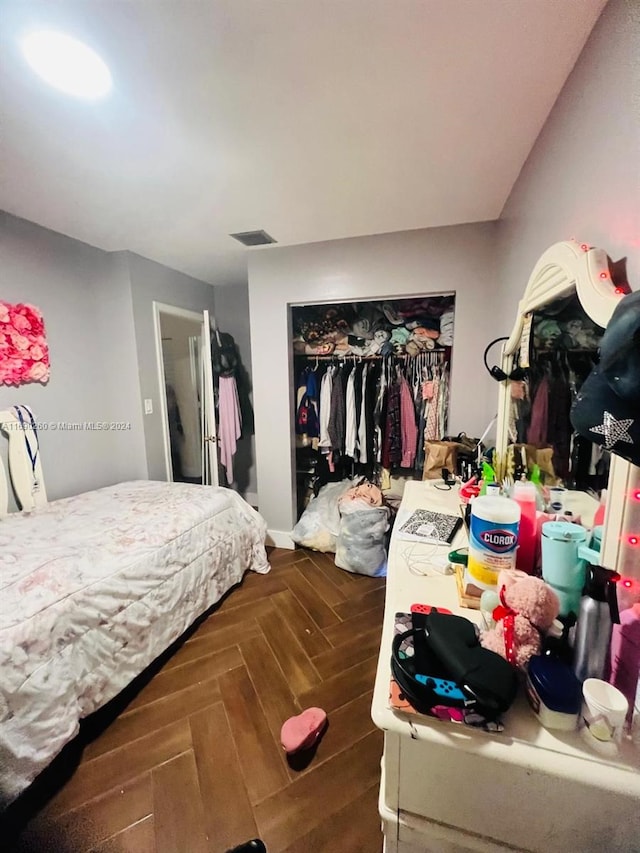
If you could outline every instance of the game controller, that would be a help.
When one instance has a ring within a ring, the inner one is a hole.
[[[445,608],[437,607],[430,605],[415,603],[411,605],[410,612],[413,614],[418,614],[427,615],[434,611],[441,613],[447,614],[451,614],[453,612]]]
[[[433,677],[420,674],[416,674],[415,679],[422,684],[431,688],[436,695],[440,696],[443,700],[470,701],[470,697],[465,694],[453,681]]]

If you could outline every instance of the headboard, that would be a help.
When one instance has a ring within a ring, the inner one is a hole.
[[[8,464],[10,480],[21,510],[26,512],[47,504],[47,500],[35,421],[31,412],[26,406],[14,406],[11,410],[0,411],[0,430],[8,439]],[[0,458],[0,517],[7,515],[9,511],[9,479]]]

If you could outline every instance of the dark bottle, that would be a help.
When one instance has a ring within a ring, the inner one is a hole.
[[[573,658],[573,651],[569,644],[569,632],[575,623],[575,618],[572,614],[564,619],[556,619],[545,636],[543,642],[543,655],[554,657],[570,665]]]

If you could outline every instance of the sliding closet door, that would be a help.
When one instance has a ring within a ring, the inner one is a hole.
[[[203,313],[203,323],[201,339],[201,369],[202,405],[201,409],[202,433],[202,458],[203,484],[219,486],[216,420],[211,350],[211,329],[209,312],[205,309]]]

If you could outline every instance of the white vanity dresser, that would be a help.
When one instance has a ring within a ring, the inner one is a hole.
[[[578,732],[549,731],[540,726],[522,691],[504,718],[505,732],[491,734],[453,723],[391,710],[389,704],[390,660],[396,612],[409,612],[413,603],[443,606],[478,623],[480,612],[460,608],[454,576],[444,576],[428,566],[453,548],[466,546],[466,533],[461,529],[453,545],[439,548],[400,541],[394,531],[390,545],[384,625],[372,709],[373,722],[385,733],[379,805],[387,853],[461,853],[512,850],[545,853],[640,853],[640,747],[626,739],[615,754],[595,753]],[[531,314],[575,293],[590,320],[605,328],[623,293],[613,283],[605,251],[571,241],[555,244],[542,255],[533,270],[519,305],[513,332],[503,348],[500,366],[509,377],[531,329]],[[602,565],[640,582],[640,555],[636,533],[640,526],[640,469],[613,454],[601,555]],[[409,482],[403,496],[403,509],[429,508],[459,514],[458,489],[440,490],[432,483]],[[509,381],[498,383],[497,451],[502,458],[511,438]],[[567,506],[590,527],[596,502],[581,492],[568,493]]]
[[[385,837],[384,853],[467,853],[471,851],[536,851],[540,853],[604,853],[640,851],[640,748],[625,740],[617,756],[594,754],[578,734],[548,731],[540,726],[521,690],[515,704],[504,717],[505,731],[496,735],[424,716],[406,714],[389,709],[390,661],[395,612],[409,612],[412,603],[438,604],[479,623],[480,612],[459,607],[455,579],[429,568],[430,560],[441,558],[452,548],[466,545],[466,533],[461,529],[452,546],[415,545],[391,536],[384,622],[372,709],[373,722],[385,733],[379,806]],[[403,509],[430,508],[456,514],[460,510],[457,489],[441,491],[432,483],[409,482],[405,488]],[[567,506],[588,522],[596,506],[592,499],[575,492]]]

